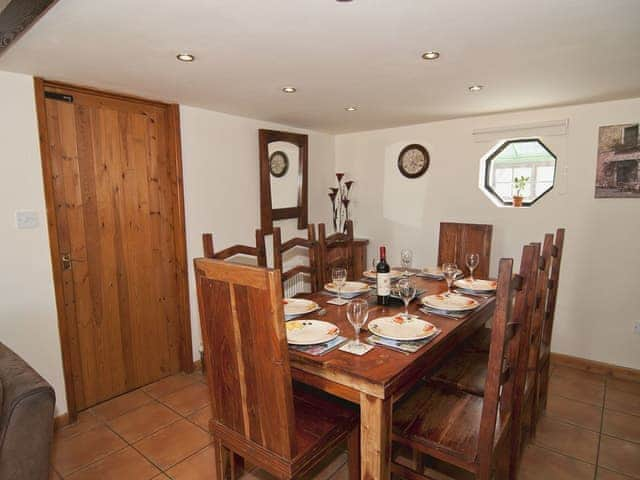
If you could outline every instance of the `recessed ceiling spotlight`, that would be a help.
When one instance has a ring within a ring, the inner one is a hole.
[[[184,53],[179,53],[176,57],[179,61],[186,62],[192,62],[195,60],[195,56],[191,54],[182,52]]]
[[[349,112],[357,111],[358,107],[354,106],[347,106],[349,107],[345,107],[345,110]]]
[[[435,60],[439,58],[440,57],[440,53],[436,51],[429,51],[422,54],[422,58],[425,60]]]
[[[481,91],[484,87],[483,85],[472,85],[468,87],[468,90],[471,92],[477,92]]]
[[[294,93],[298,90],[294,87],[290,86],[287,86],[282,88],[282,91],[286,93]]]

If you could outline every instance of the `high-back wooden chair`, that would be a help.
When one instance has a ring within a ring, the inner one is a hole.
[[[319,277],[320,272],[319,263],[319,248],[315,233],[315,225],[309,224],[307,230],[307,238],[292,238],[283,243],[281,237],[281,231],[279,227],[274,228],[273,235],[273,250],[274,268],[280,270],[282,281],[284,282],[298,275],[308,275],[309,282],[311,287],[311,293],[315,292],[321,287]],[[308,253],[309,265],[298,265],[286,271],[283,266],[283,255],[288,251],[295,248],[306,248]]]
[[[514,419],[519,403],[526,370],[519,368],[521,360],[520,354],[522,346],[526,340],[526,326],[530,312],[528,301],[532,297],[531,288],[526,286],[535,278],[536,248],[532,246],[524,246],[520,271],[526,275],[518,274],[512,277],[513,259],[504,259],[500,261],[491,343],[488,359],[483,396],[474,395],[451,386],[435,382],[423,382],[396,405],[393,415],[393,440],[419,452],[457,466],[472,473],[478,479],[489,480],[494,470],[504,477],[508,473],[511,447],[510,440],[516,427]],[[435,478],[425,476],[421,461],[416,463],[421,471],[413,470],[394,462],[391,470],[406,478]],[[513,372],[506,375],[508,365]]]
[[[325,223],[318,224],[318,238],[320,257],[321,270],[320,281],[322,285],[326,284],[332,280],[332,269],[339,266],[347,269],[349,280],[355,280],[353,266],[353,242],[354,238],[353,225],[352,220],[346,221],[346,233],[337,233],[327,236]]]
[[[479,263],[474,272],[474,277],[481,278],[488,278],[489,274],[492,234],[493,226],[484,224],[476,224],[441,222],[440,224],[438,256],[438,264],[440,267],[444,263],[454,263],[467,274],[469,273],[466,264],[465,256],[469,253],[479,253]]]
[[[280,271],[236,264],[212,259],[201,258],[194,261],[207,378],[210,392],[212,416],[210,423],[210,431],[214,438],[217,480],[224,478],[224,449],[228,450],[280,478],[293,478],[313,467],[319,460],[342,440],[349,438],[351,471],[358,470],[358,426],[357,413],[352,409],[314,392],[293,389],[285,328]]]
[[[216,252],[214,250],[213,234],[209,233],[203,233],[202,236],[204,257],[223,260],[226,260],[237,255],[256,257],[256,262],[258,266],[266,267],[267,263],[266,258],[266,251],[264,237],[261,230],[257,229],[255,234],[256,240],[256,247],[246,246],[248,245],[237,244]]]
[[[534,420],[532,424],[533,433],[535,433],[535,427],[538,417],[546,408],[548,391],[550,360],[550,350],[558,291],[561,263],[563,252],[565,229],[560,227],[556,232],[554,243],[551,249],[551,267],[550,278],[547,284],[546,299],[546,307],[543,322],[538,365],[538,372],[536,384],[537,390],[534,411]]]

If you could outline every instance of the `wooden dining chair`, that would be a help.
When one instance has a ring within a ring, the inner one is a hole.
[[[312,293],[316,292],[321,286],[319,276],[320,272],[319,265],[319,248],[315,233],[315,225],[309,224],[307,230],[307,239],[297,237],[290,239],[283,243],[281,237],[281,229],[278,227],[274,228],[273,235],[273,250],[274,268],[280,270],[283,283],[290,279],[300,275],[307,275]],[[283,261],[283,256],[289,251],[296,248],[301,248],[306,249],[308,258],[308,265],[298,265],[286,271],[284,270]]]
[[[557,229],[553,246],[551,250],[551,269],[549,281],[547,285],[546,300],[546,307],[542,329],[536,386],[537,391],[533,411],[532,430],[532,434],[535,434],[535,427],[539,417],[546,408],[547,402],[549,380],[550,358],[550,348],[557,300],[561,263],[563,253],[565,230],[564,228]]]
[[[489,277],[489,273],[491,246],[493,225],[477,224],[440,222],[438,257],[438,264],[440,267],[444,263],[454,263],[468,275],[465,257],[467,253],[479,253],[479,263],[474,272],[475,277],[485,279]]]
[[[506,364],[514,365],[518,363],[523,323],[522,315],[512,312],[513,294],[522,291],[524,278],[519,274],[512,277],[513,259],[500,259],[491,347],[483,397],[478,396],[434,382],[422,381],[393,407],[393,441],[423,454],[466,470],[481,480],[489,480],[495,470],[497,479],[508,475],[511,430],[514,404],[519,395],[516,375],[503,375]],[[421,462],[414,462],[414,469],[392,460],[392,471],[402,477],[411,479],[438,478],[425,473]]]
[[[204,257],[214,259],[227,260],[234,256],[241,255],[255,257],[258,266],[266,267],[267,263],[266,256],[266,251],[264,237],[261,230],[257,229],[255,233],[256,243],[256,247],[239,244],[234,245],[217,252],[214,251],[213,233],[203,233],[202,237]]]
[[[280,271],[243,265],[211,259],[194,259],[201,328],[203,336],[205,367],[210,394],[212,415],[209,431],[212,435],[217,479],[225,478],[227,471],[224,464],[226,450],[280,478],[285,479],[297,477],[312,468],[343,440],[348,441],[350,473],[359,477],[359,430],[357,410],[312,389],[293,389],[285,328]]]
[[[320,257],[320,269],[321,273],[320,278],[321,286],[332,280],[332,269],[339,266],[347,269],[349,280],[358,280],[354,278],[353,261],[354,234],[352,220],[346,221],[346,233],[337,233],[327,236],[325,223],[318,224],[318,238]]]

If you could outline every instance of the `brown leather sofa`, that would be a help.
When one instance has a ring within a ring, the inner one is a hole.
[[[19,356],[0,342],[0,480],[47,480],[49,475],[49,463],[52,440],[55,397],[54,389]]]

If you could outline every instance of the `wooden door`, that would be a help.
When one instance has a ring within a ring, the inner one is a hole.
[[[71,413],[192,366],[186,279],[186,262],[177,109],[168,105],[37,81],[36,90],[53,265],[66,381]]]

